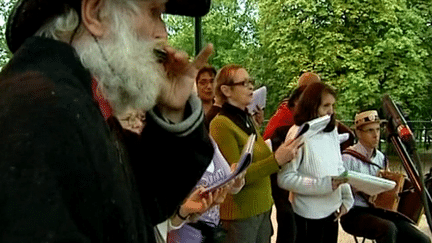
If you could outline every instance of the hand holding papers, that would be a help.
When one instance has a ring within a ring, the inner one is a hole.
[[[301,128],[299,128],[297,133],[294,139],[297,139],[298,138],[308,131],[310,126],[308,123],[304,123],[304,124],[299,127]]]
[[[251,114],[258,112],[257,108],[258,108],[262,110],[265,108],[266,104],[267,88],[264,86],[258,89],[253,92],[253,99],[251,104],[247,107]]]
[[[251,134],[249,137],[247,142],[243,148],[243,150],[240,156],[237,167],[226,179],[218,183],[217,184],[205,189],[202,193],[208,193],[213,191],[224,186],[228,183],[234,179],[243,172],[249,167],[252,161],[253,152],[253,148],[255,143],[256,138],[256,134]],[[225,159],[223,158],[218,158],[221,159]]]
[[[369,175],[353,171],[346,171],[339,176],[339,177],[348,179],[347,183],[348,183],[358,190],[363,192],[369,195],[376,195],[386,191],[392,190],[396,185],[394,181],[386,179],[379,177]]]
[[[324,130],[331,120],[331,116],[328,115],[306,122],[303,126],[309,125],[309,127],[305,133],[304,132],[304,137],[309,137],[313,136],[318,133]]]
[[[300,126],[297,130],[293,131],[294,130],[290,129],[286,137],[285,141],[302,136],[305,138],[309,138],[320,132],[324,130],[331,120],[331,117],[328,115],[306,122]]]
[[[301,136],[302,135],[300,135],[293,139],[286,139],[285,142],[280,145],[274,153],[274,156],[279,166],[283,166],[287,163],[291,161],[295,158],[297,157],[299,149],[303,144],[303,140]],[[300,131],[299,134],[301,133]]]

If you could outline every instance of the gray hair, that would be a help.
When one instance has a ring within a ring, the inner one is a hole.
[[[80,16],[76,10],[70,7],[66,12],[66,13],[55,18],[43,26],[34,35],[62,41],[70,43],[75,34],[80,34],[84,31],[80,26],[81,21]],[[111,23],[111,30],[119,30],[121,23],[120,18],[130,17],[138,14],[139,10],[138,2],[143,0],[107,0],[105,5],[99,14],[102,19],[108,19]]]
[[[157,61],[153,51],[156,43],[152,40],[142,40],[137,34],[133,27],[133,18],[141,13],[137,2],[144,0],[108,0],[99,13],[99,17],[103,20],[109,21],[109,32],[106,38],[99,38],[86,34],[84,28],[80,23],[80,17],[76,11],[71,9],[65,14],[56,18],[39,30],[36,35],[70,43],[75,49],[83,65],[97,78],[99,86],[105,97],[113,107],[115,113],[119,114],[130,108],[138,110],[149,110],[155,105],[166,75],[162,67]],[[74,38],[75,33],[78,38]]]

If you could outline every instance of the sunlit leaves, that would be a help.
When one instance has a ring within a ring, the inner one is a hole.
[[[402,103],[409,112],[412,118],[430,119],[432,110],[428,92],[431,88],[431,29],[430,20],[432,19],[431,10],[432,3],[424,1],[388,0],[293,0],[281,1],[260,0],[260,9],[267,14],[261,15],[260,32],[264,50],[271,53],[280,81],[290,85],[281,86],[288,92],[295,86],[295,80],[303,70],[315,71],[321,75],[324,81],[334,86],[338,91],[338,113],[341,118],[352,119],[354,113],[362,109],[379,108],[382,94],[389,93]]]

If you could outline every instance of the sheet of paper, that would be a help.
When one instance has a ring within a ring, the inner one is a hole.
[[[243,148],[243,149],[242,153],[238,162],[238,165],[235,171],[234,171],[224,180],[210,187],[205,189],[202,193],[206,193],[211,192],[217,189],[222,187],[228,183],[235,178],[249,167],[252,161],[253,152],[253,148],[255,143],[256,138],[256,134],[251,134],[249,137],[247,142]],[[222,160],[226,161],[222,154],[217,154],[216,152],[213,159]]]
[[[250,112],[250,113],[255,114],[253,113],[257,112],[257,105],[260,109],[264,109],[266,105],[267,92],[267,88],[264,86],[258,89],[253,92],[253,99],[251,104],[247,107]]]
[[[339,134],[339,141],[341,144],[345,142],[349,139],[349,133],[341,133],[343,134]]]
[[[358,190],[363,192],[369,195],[376,195],[386,191],[392,190],[396,185],[394,181],[366,174],[353,171],[346,171],[340,176],[348,178],[348,183]]]
[[[285,142],[291,139],[296,138],[300,136],[303,136],[303,138],[308,138],[313,136],[324,129],[330,121],[331,119],[332,118],[328,115],[306,122],[299,127],[295,130],[294,129],[294,128],[290,129],[285,139]]]

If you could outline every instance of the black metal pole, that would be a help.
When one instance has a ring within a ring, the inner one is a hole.
[[[201,17],[195,17],[195,55],[198,55],[200,51],[203,47],[202,40],[202,21]]]
[[[409,141],[405,141],[410,145],[414,159],[412,159],[411,155],[407,150],[402,140],[403,139],[401,134],[398,134],[398,130],[397,126],[405,125],[406,123],[402,114],[400,110],[396,106],[392,99],[387,94],[383,98],[383,108],[387,118],[388,118],[387,129],[391,141],[395,147],[398,154],[406,171],[414,186],[415,191],[417,192],[421,199],[423,203],[424,208],[424,212],[426,216],[429,227],[432,231],[432,215],[429,206],[432,205],[432,197],[426,187],[425,189],[424,177],[421,164],[420,159],[415,147],[415,140]],[[410,128],[406,125],[408,129]]]
[[[399,157],[401,160],[404,168],[415,189],[419,194],[423,192],[424,188],[423,189],[420,180],[420,175],[414,163],[409,154],[405,148],[401,140],[398,136],[394,134],[395,135],[390,135],[390,140],[393,144]]]

